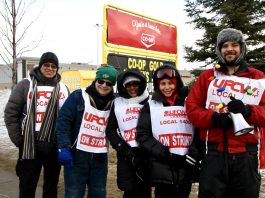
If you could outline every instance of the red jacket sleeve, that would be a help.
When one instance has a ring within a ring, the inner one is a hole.
[[[201,74],[193,86],[186,100],[186,105],[187,115],[189,119],[193,124],[194,125],[199,128],[210,128],[211,126],[211,119],[213,112],[213,110],[209,110],[205,108],[207,97],[208,88],[211,81],[210,78],[214,76],[213,70],[212,69],[202,72]]]

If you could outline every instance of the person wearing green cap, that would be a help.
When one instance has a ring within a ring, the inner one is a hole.
[[[108,157],[107,159],[108,145],[105,136],[105,130],[111,105],[114,98],[113,86],[115,85],[118,71],[112,66],[107,65],[97,69],[95,79],[90,86],[85,89],[80,89],[73,92],[66,101],[59,112],[56,128],[56,132],[59,151],[58,156],[59,161],[64,167],[65,196],[66,198],[71,197],[79,198],[83,197],[88,186],[88,197],[93,198],[106,198],[106,185],[108,165]]]

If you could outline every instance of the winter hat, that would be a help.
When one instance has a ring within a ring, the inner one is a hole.
[[[116,83],[117,77],[118,72],[117,71],[113,66],[107,65],[106,66],[102,66],[97,69],[96,74],[95,80],[99,79],[103,79],[111,81],[113,85]]]
[[[134,76],[127,76],[124,80],[123,84],[124,88],[126,84],[130,82],[137,81],[135,82],[140,82],[140,79]]]
[[[156,77],[158,72],[158,71],[166,69],[170,69],[175,70],[176,74],[177,75],[173,78],[176,78],[177,82],[177,89],[179,89],[183,87],[184,85],[181,78],[179,73],[175,66],[174,66],[170,64],[167,63],[157,68],[153,75],[153,86],[154,90],[158,90],[158,78]]]
[[[223,63],[226,64],[226,62],[221,55],[221,49],[224,43],[228,41],[230,41],[239,42],[241,47],[241,53],[237,60],[236,60],[234,64],[236,65],[237,64],[245,57],[246,53],[246,44],[241,31],[236,29],[230,28],[226,28],[228,29],[222,29],[224,30],[220,31],[217,37],[216,50],[216,55],[217,55],[219,60]]]
[[[47,53],[43,53],[40,59],[39,64],[39,68],[41,68],[41,66],[45,63],[52,63],[56,65],[58,69],[59,62],[57,56],[52,52],[45,52]]]

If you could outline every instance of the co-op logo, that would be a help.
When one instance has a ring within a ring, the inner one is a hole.
[[[150,47],[154,45],[155,45],[155,36],[143,33],[142,32],[141,39],[141,43],[145,45],[145,47],[149,48]]]

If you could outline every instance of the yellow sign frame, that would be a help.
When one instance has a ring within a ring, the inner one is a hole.
[[[127,54],[135,56],[137,56],[137,55],[149,58],[155,58],[162,59],[175,62],[176,63],[176,67],[178,67],[178,53],[174,54],[166,53],[155,51],[131,47],[112,44],[108,43],[107,40],[107,17],[106,12],[107,14],[107,8],[109,7],[126,12],[152,20],[175,27],[177,29],[176,25],[160,20],[151,17],[132,11],[116,6],[109,4],[105,4],[104,7],[103,27],[102,38],[102,57],[103,63],[107,63],[107,57],[108,53]],[[177,44],[177,34],[176,36],[176,46]]]

